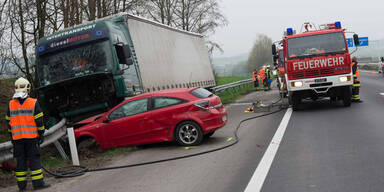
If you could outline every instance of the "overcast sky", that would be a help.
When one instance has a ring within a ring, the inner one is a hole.
[[[255,40],[258,33],[266,34],[275,41],[281,39],[284,30],[289,27],[293,27],[298,33],[304,22],[310,21],[317,25],[337,21],[341,21],[342,27],[359,34],[359,37],[369,36],[369,40],[384,39],[384,0],[365,0],[363,1],[343,0],[250,0],[221,0],[222,10],[228,21],[228,25],[218,29],[211,39],[220,44],[224,50],[223,54],[216,52],[213,57],[233,56],[249,52]]]

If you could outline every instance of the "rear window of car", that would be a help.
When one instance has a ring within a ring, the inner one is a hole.
[[[198,88],[196,89],[191,91],[190,94],[191,94],[196,97],[201,98],[205,98],[212,97],[214,94],[207,90],[203,88]]]

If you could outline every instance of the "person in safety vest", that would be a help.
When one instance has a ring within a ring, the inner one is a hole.
[[[272,89],[270,87],[272,80],[272,76],[270,68],[270,66],[267,66],[266,69],[265,74],[266,72],[267,87],[266,91],[267,90],[268,90]]]
[[[264,68],[262,65],[258,73],[259,76],[262,84],[262,88],[263,86],[265,90],[266,83],[266,79],[265,81],[266,76],[265,73]]]
[[[256,89],[257,90],[258,90],[259,82],[258,72],[257,69],[253,69],[255,70],[252,72],[252,81],[254,82],[254,86]]]
[[[353,79],[352,96],[352,102],[362,102],[362,100],[360,100],[359,90],[360,88],[360,81],[359,76],[358,65],[357,58],[353,56],[351,66],[353,75]]]
[[[15,92],[12,99],[9,103],[7,111],[6,118],[8,125],[8,131],[9,131],[14,150],[14,156],[17,161],[16,171],[15,174],[19,190],[24,191],[26,190],[27,182],[27,173],[28,175],[27,166],[29,161],[30,176],[32,181],[33,187],[35,190],[49,187],[51,185],[44,183],[43,178],[42,167],[40,157],[40,145],[44,140],[44,132],[45,130],[43,122],[43,114],[37,101],[38,100],[27,96],[31,86],[27,79],[21,77],[15,81]]]

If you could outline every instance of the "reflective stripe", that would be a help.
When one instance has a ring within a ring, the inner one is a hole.
[[[14,110],[10,110],[10,117],[23,116],[33,116],[34,110],[32,109],[16,109]]]
[[[45,127],[44,126],[36,128],[40,131],[46,130],[45,129]]]
[[[20,182],[21,181],[26,181],[27,179],[26,175],[25,177],[16,177],[16,180]]]
[[[37,126],[31,125],[19,125],[17,126],[13,126],[11,127],[12,131],[13,129],[26,128],[34,128]]]
[[[41,174],[37,176],[32,176],[31,178],[32,180],[36,180],[43,179],[43,175]]]
[[[22,134],[28,134],[26,135],[35,134],[36,133],[37,135],[37,131],[36,130],[34,131],[26,131],[22,130],[15,133],[12,133],[13,137],[14,136]]]
[[[37,119],[41,117],[43,117],[43,112],[40,113],[34,116],[35,119]]]
[[[31,171],[31,175],[39,174],[42,173],[42,169],[37,169],[39,170]]]
[[[360,87],[360,83],[356,83],[358,84],[353,84],[353,87]]]
[[[5,117],[6,120],[10,120],[10,118],[7,114]]]
[[[15,172],[15,175],[18,176],[23,176],[27,175],[27,172]]]

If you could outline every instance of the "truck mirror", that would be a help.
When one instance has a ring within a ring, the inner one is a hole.
[[[353,37],[354,43],[355,45],[359,45],[360,43],[359,42],[359,38],[357,34],[354,34]]]
[[[116,44],[115,43],[115,47],[118,59],[120,64],[132,65],[133,63],[133,61],[131,57],[131,51],[129,47],[129,45],[124,45],[120,43]]]
[[[277,51],[276,49],[276,45],[274,44],[272,44],[272,55],[276,55]]]

